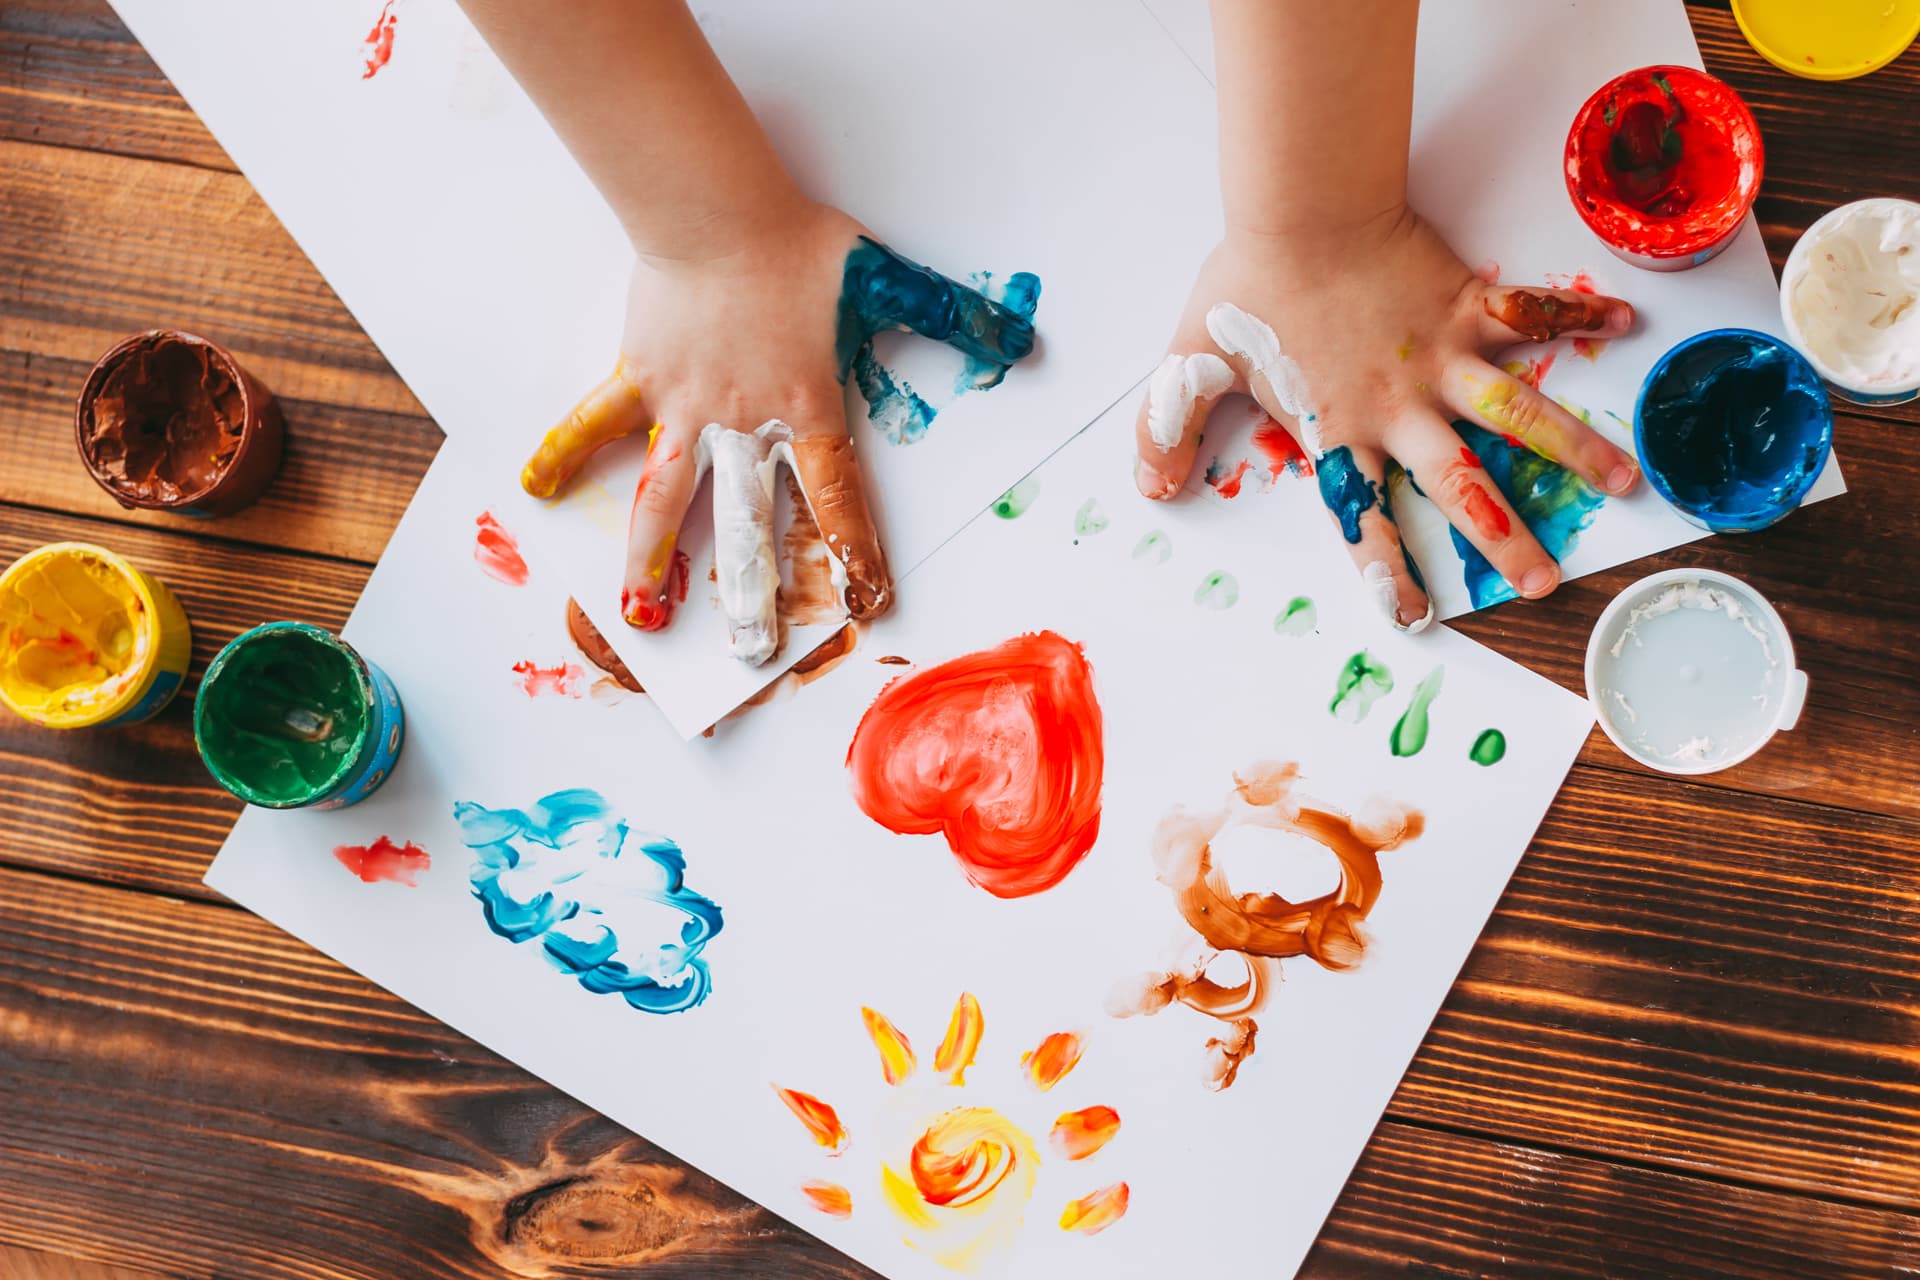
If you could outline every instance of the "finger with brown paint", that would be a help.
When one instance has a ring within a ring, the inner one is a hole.
[[[1433,606],[1422,578],[1406,550],[1393,511],[1386,475],[1386,456],[1376,448],[1338,445],[1325,451],[1315,466],[1320,494],[1353,559],[1382,610],[1398,629],[1414,633],[1424,629],[1433,620]]]
[[[705,465],[695,431],[678,423],[653,433],[649,452],[636,488],[630,519],[621,601],[621,615],[632,627],[650,631],[665,628],[688,589],[687,556],[678,548],[679,536]]]
[[[1484,352],[1490,353],[1520,342],[1544,342],[1566,335],[1605,338],[1621,336],[1631,328],[1635,318],[1632,306],[1622,299],[1570,290],[1536,289],[1507,286],[1488,286],[1482,293],[1482,314],[1477,325]]]
[[[827,548],[834,578],[850,616],[856,619],[876,617],[891,607],[892,587],[888,567],[866,498],[863,479],[852,440],[843,425],[812,427],[797,425],[791,446],[794,466],[806,502]]]
[[[612,441],[653,425],[646,410],[638,376],[625,359],[621,359],[613,371],[570,411],[565,419],[547,432],[532,457],[524,465],[520,481],[526,493],[539,498],[551,498],[569,481],[595,452]]]
[[[1633,457],[1611,443],[1561,405],[1529,385],[1481,360],[1465,359],[1451,366],[1442,381],[1441,399],[1453,412],[1578,474],[1601,491],[1618,497],[1631,491],[1640,475]]]
[[[1438,415],[1422,415],[1390,433],[1394,455],[1450,522],[1523,597],[1536,598],[1550,593],[1561,579],[1558,564],[1536,539],[1489,474],[1477,454]]]

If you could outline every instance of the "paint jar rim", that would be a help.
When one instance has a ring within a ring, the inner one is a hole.
[[[71,540],[43,545],[26,552],[0,573],[0,592],[4,592],[17,576],[36,563],[64,555],[84,556],[101,562],[130,587],[141,607],[140,627],[147,654],[145,670],[97,711],[89,711],[85,716],[66,720],[50,719],[38,711],[17,705],[6,694],[4,684],[0,684],[0,702],[25,720],[48,729],[72,729],[106,725],[140,702],[158,677],[161,665],[159,658],[162,636],[160,605],[145,576],[126,559],[99,545]]]
[[[365,705],[372,708],[378,701],[368,664],[351,645],[320,626],[298,621],[279,621],[257,625],[231,639],[211,661],[202,677],[194,709],[194,737],[204,766],[224,788],[247,803],[272,810],[308,807],[333,795],[355,776],[377,748],[379,736],[372,716],[363,721],[358,740],[323,783],[311,788],[306,796],[292,800],[260,796],[254,788],[222,767],[205,745],[205,722],[210,700],[208,695],[240,649],[266,635],[301,636],[343,657],[354,674],[356,690]]]
[[[1678,342],[1656,361],[1642,382],[1635,404],[1633,425],[1635,453],[1645,475],[1655,492],[1674,510],[1690,521],[1715,532],[1753,532],[1778,522],[1797,509],[1831,463],[1834,426],[1831,401],[1818,372],[1792,344],[1777,336],[1745,328],[1720,328],[1695,334]],[[1818,443],[1822,458],[1821,467],[1809,469],[1792,491],[1777,504],[1777,514],[1759,525],[1715,525],[1710,514],[1678,498],[1663,471],[1649,462],[1647,447],[1644,408],[1649,394],[1679,356],[1710,341],[1735,341],[1760,344],[1777,351],[1801,367],[1820,414],[1822,426]]]
[[[1902,208],[1911,210],[1920,218],[1920,202],[1897,197],[1870,197],[1836,206],[1811,224],[1795,243],[1782,268],[1779,292],[1782,321],[1788,342],[1801,354],[1820,377],[1844,394],[1852,393],[1883,399],[1920,393],[1920,374],[1910,383],[1897,385],[1865,386],[1838,376],[1809,344],[1792,312],[1791,290],[1804,275],[1813,244],[1833,225],[1856,211]]]
[[[252,452],[259,448],[278,451],[280,432],[261,421],[275,405],[274,396],[251,377],[237,359],[220,344],[183,329],[154,328],[127,336],[101,356],[86,378],[75,405],[75,438],[80,457],[94,481],[120,504],[131,509],[179,512],[203,502],[233,476],[242,474]],[[88,426],[89,413],[106,379],[133,348],[147,344],[173,343],[203,347],[220,362],[240,392],[243,427],[234,456],[197,489],[182,492],[177,499],[167,500],[123,489],[101,474],[94,463]],[[253,429],[245,429],[245,424],[257,424]]]
[[[1702,775],[1723,771],[1745,762],[1760,752],[1780,732],[1794,728],[1806,698],[1807,679],[1798,668],[1793,638],[1779,612],[1764,595],[1744,581],[1724,572],[1703,568],[1678,568],[1647,575],[1618,592],[1604,607],[1591,632],[1583,665],[1586,693],[1602,731],[1625,756],[1653,770],[1674,775]],[[1599,677],[1601,664],[1612,661],[1602,640],[1615,620],[1658,589],[1689,582],[1713,586],[1731,592],[1758,617],[1779,649],[1779,659],[1787,683],[1773,724],[1738,754],[1717,761],[1677,761],[1647,754],[1629,742],[1626,733],[1616,730],[1611,711],[1602,696]]]
[[[1753,49],[1774,66],[1802,78],[1819,81],[1841,81],[1860,77],[1881,69],[1902,55],[1920,35],[1920,5],[1915,5],[1908,28],[1896,29],[1887,43],[1864,55],[1857,63],[1841,64],[1831,68],[1795,60],[1766,41],[1758,30],[1759,17],[1752,12],[1757,6],[1755,0],[1732,0],[1731,8],[1738,28]],[[1833,21],[1833,15],[1825,12],[1822,20]]]
[[[1587,228],[1610,249],[1630,263],[1641,257],[1661,264],[1665,270],[1699,256],[1702,262],[1739,233],[1758,195],[1765,171],[1765,143],[1750,107],[1730,85],[1700,68],[1671,64],[1658,64],[1628,70],[1608,81],[1585,100],[1570,125],[1563,155],[1563,178],[1573,206]],[[1728,135],[1751,146],[1751,165],[1742,164],[1730,205],[1713,223],[1674,243],[1658,247],[1626,243],[1613,223],[1623,217],[1639,223],[1645,216],[1592,189],[1580,140],[1595,113],[1603,109],[1603,100],[1628,81],[1652,76],[1664,76],[1670,84],[1707,89],[1724,97],[1734,110],[1727,122]],[[1590,210],[1587,201],[1590,195],[1599,207]]]

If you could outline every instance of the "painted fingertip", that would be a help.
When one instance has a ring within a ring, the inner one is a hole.
[[[734,628],[730,634],[730,652],[734,658],[750,666],[759,666],[769,660],[777,647],[776,638],[771,630],[756,625]]]
[[[1429,596],[1424,614],[1410,621],[1404,621],[1400,615],[1396,613],[1395,622],[1397,627],[1406,634],[1419,634],[1428,628],[1435,620],[1437,611],[1433,599]]]
[[[1611,496],[1623,496],[1632,490],[1638,479],[1639,473],[1638,468],[1628,463],[1622,463],[1615,466],[1606,478],[1604,489]]]
[[[1612,335],[1623,334],[1632,328],[1635,320],[1635,313],[1633,307],[1624,301],[1613,303],[1607,314],[1603,329],[1604,333]]]
[[[1135,458],[1134,477],[1138,491],[1149,499],[1164,500],[1173,496],[1180,489],[1177,483],[1142,459]]]
[[[1392,569],[1386,562],[1377,560],[1366,564],[1361,571],[1363,581],[1371,591],[1377,605],[1389,621],[1398,629],[1406,629],[1400,620],[1400,600]]]
[[[1558,583],[1560,575],[1557,565],[1544,564],[1536,566],[1524,574],[1515,587],[1519,594],[1527,598],[1538,598],[1551,592]]]

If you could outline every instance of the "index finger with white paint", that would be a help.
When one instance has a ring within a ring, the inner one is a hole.
[[[1245,386],[1238,381],[1229,365],[1216,353],[1204,349],[1185,356],[1177,350],[1167,355],[1150,378],[1136,424],[1137,463],[1136,484],[1143,495],[1161,500],[1178,494],[1193,464],[1198,439],[1212,409],[1224,395]]]
[[[775,470],[781,456],[791,464],[791,428],[776,418],[747,433],[713,422],[701,432],[700,447],[710,457],[713,486],[715,582],[728,626],[732,656],[751,665],[760,665],[773,656],[779,641],[777,595],[780,579],[774,547],[773,519]]]

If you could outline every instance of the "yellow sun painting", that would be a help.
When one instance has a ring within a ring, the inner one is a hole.
[[[924,1105],[903,1118],[898,1134],[882,1135],[878,1198],[901,1225],[905,1242],[952,1270],[967,1270],[1011,1242],[1021,1231],[1041,1160],[1039,1147],[1024,1129],[996,1105],[953,1105],[930,1115]],[[983,1011],[973,995],[961,995],[931,1064],[939,1088],[964,1089],[984,1032]],[[1068,1162],[1090,1159],[1118,1134],[1121,1118],[1113,1108],[1096,1104],[1056,1115],[1047,1140],[1052,1154]],[[1035,1094],[1047,1093],[1076,1067],[1085,1048],[1084,1038],[1075,1032],[1055,1032],[1020,1057],[1020,1075]],[[920,1065],[908,1037],[881,1013],[867,1007],[861,1015],[887,1085],[905,1091],[915,1079]],[[1118,1221],[1127,1211],[1129,1190],[1125,1181],[1105,1185],[1065,1205],[1057,1219],[1060,1229],[1091,1236]],[[829,1156],[840,1156],[849,1146],[849,1135],[834,1108],[816,1096],[775,1084],[775,1092]],[[832,1217],[850,1217],[856,1207],[852,1191],[842,1183],[815,1179],[799,1188],[811,1207]]]

